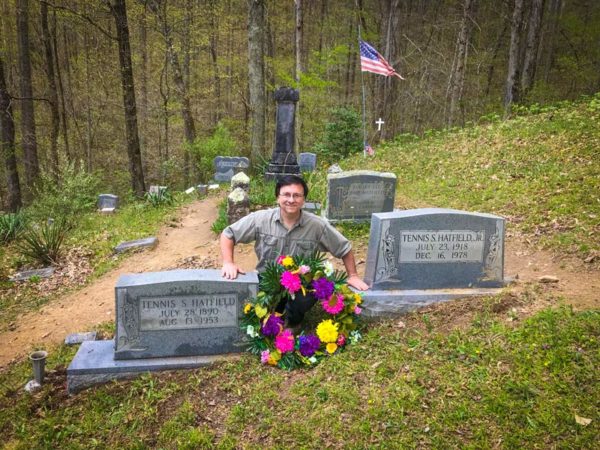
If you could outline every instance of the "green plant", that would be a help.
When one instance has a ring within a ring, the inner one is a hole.
[[[7,243],[13,240],[15,240],[24,229],[26,225],[26,220],[25,216],[21,211],[16,213],[12,213],[0,215],[0,243]]]
[[[156,208],[165,205],[170,205],[174,203],[174,199],[170,191],[166,188],[159,188],[159,192],[146,192],[145,197],[146,201],[151,205]]]
[[[22,233],[21,240],[18,244],[18,248],[23,255],[30,259],[43,264],[55,264],[59,259],[62,245],[69,227],[68,223],[64,220],[59,220],[52,223],[47,222],[40,226],[30,226]]]
[[[325,127],[325,135],[324,142],[315,144],[313,151],[320,154],[330,161],[337,161],[350,155],[361,151],[363,146],[361,134],[361,123],[359,115],[355,110],[349,108],[342,107],[333,109],[331,113],[332,121],[327,123]]]
[[[239,147],[226,125],[221,122],[219,122],[211,136],[197,139],[191,144],[189,144],[188,149],[194,159],[200,174],[202,181],[206,182],[211,178],[213,170],[213,161],[216,156],[230,156],[235,155],[238,148]]]
[[[57,219],[61,218],[68,219],[92,210],[96,203],[98,190],[100,182],[98,176],[76,168],[74,163],[70,163],[61,168],[61,178],[57,181],[53,175],[49,173],[42,174],[34,189],[35,199],[28,211],[34,219],[42,221],[50,217]]]

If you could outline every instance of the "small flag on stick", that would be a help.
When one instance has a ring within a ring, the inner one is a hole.
[[[369,156],[373,156],[375,152],[374,151],[374,150],[369,144],[365,143],[364,150],[364,154]]]
[[[364,41],[359,40],[359,45],[361,60],[361,70],[364,72],[370,72],[387,76],[396,76],[403,80],[405,79],[399,74],[395,70],[371,45]]]

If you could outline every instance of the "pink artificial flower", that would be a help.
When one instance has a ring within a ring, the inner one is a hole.
[[[283,260],[285,259],[285,255],[279,255],[279,256],[276,261],[277,264],[282,264]]]
[[[276,337],[274,342],[275,346],[282,354],[293,351],[294,349],[295,340],[291,330],[286,329]]]
[[[354,312],[356,315],[360,315],[362,311],[362,308],[358,307],[360,306],[355,306],[354,311]]]
[[[269,360],[270,354],[269,350],[265,350],[261,352],[261,363],[263,364],[267,364]]]
[[[302,265],[298,268],[298,272],[303,275],[309,272],[310,272],[310,267],[306,265]]]
[[[324,310],[328,313],[334,315],[340,313],[344,308],[344,299],[343,295],[334,293],[330,298],[322,301],[322,305]]]
[[[341,347],[342,346],[344,346],[346,342],[346,338],[344,334],[339,334],[337,341],[337,345]]]
[[[292,294],[296,292],[301,289],[301,281],[299,276],[288,271],[285,271],[281,276],[281,285],[285,287]]]

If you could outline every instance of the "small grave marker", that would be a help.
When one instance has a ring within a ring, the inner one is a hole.
[[[141,248],[153,248],[158,244],[158,240],[155,236],[146,238],[130,241],[119,243],[114,249],[116,253],[121,253],[129,250]]]
[[[317,155],[314,153],[307,152],[303,153],[300,153],[298,159],[298,163],[300,167],[301,172],[313,172],[316,167]]]
[[[230,182],[233,176],[237,173],[248,169],[250,165],[250,162],[248,158],[244,157],[216,156],[213,162],[215,170],[214,180],[217,182]]]
[[[119,198],[118,196],[111,194],[100,194],[98,198],[97,206],[99,211],[103,213],[112,213],[118,208]]]

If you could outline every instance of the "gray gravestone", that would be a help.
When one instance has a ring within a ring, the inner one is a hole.
[[[48,278],[52,276],[55,270],[54,267],[47,267],[47,268],[27,270],[16,273],[16,274],[8,279],[12,282],[19,281],[24,281],[29,279],[33,277],[42,278]]]
[[[129,359],[207,355],[229,353],[242,351],[241,343],[243,336],[239,327],[239,320],[243,313],[244,302],[257,294],[257,275],[253,273],[238,276],[235,280],[223,280],[220,270],[177,270],[173,271],[121,276],[116,286],[116,312],[115,359]]]
[[[276,90],[274,94],[274,99],[277,103],[276,114],[275,146],[270,163],[267,168],[265,175],[265,179],[279,179],[283,176],[293,174],[298,175],[300,171],[294,150],[295,130],[295,105],[299,100],[299,91],[288,87],[283,87]]]
[[[396,185],[396,176],[392,173],[369,171],[347,171],[339,173],[331,173],[327,175],[328,184],[326,204],[323,216],[331,222],[347,221],[362,222],[369,222],[373,213],[393,211]]]
[[[208,185],[204,184],[199,184],[201,185],[197,185],[196,187],[198,194],[202,196],[207,195],[208,191]]]
[[[168,188],[167,186],[151,185],[149,188],[148,192],[151,194],[161,195],[165,193],[166,192]]]
[[[130,250],[142,248],[154,248],[157,244],[159,240],[155,237],[145,238],[136,240],[119,243],[114,249],[116,253],[122,253]]]
[[[365,280],[372,288],[364,294],[365,308],[370,309],[370,315],[388,312],[402,312],[431,303],[463,296],[491,293],[505,285],[503,265],[504,261],[504,219],[499,216],[448,209],[429,208],[373,214],[365,274]]]
[[[73,333],[68,335],[65,339],[65,344],[70,346],[80,344],[87,341],[95,341],[97,336],[97,331],[90,331],[92,332]]]
[[[316,214],[321,210],[321,205],[320,203],[310,202],[305,202],[302,208],[303,210]]]
[[[240,171],[247,170],[251,164],[248,158],[242,157],[216,156],[213,162],[215,170],[214,180],[218,182],[230,182],[233,176]]]
[[[115,210],[118,206],[119,197],[115,195],[109,194],[101,194],[98,196],[98,200],[97,204],[98,210],[105,212],[111,212]]]
[[[298,161],[300,168],[301,172],[313,172],[316,167],[317,155],[314,153],[307,152],[303,153],[299,153]]]

